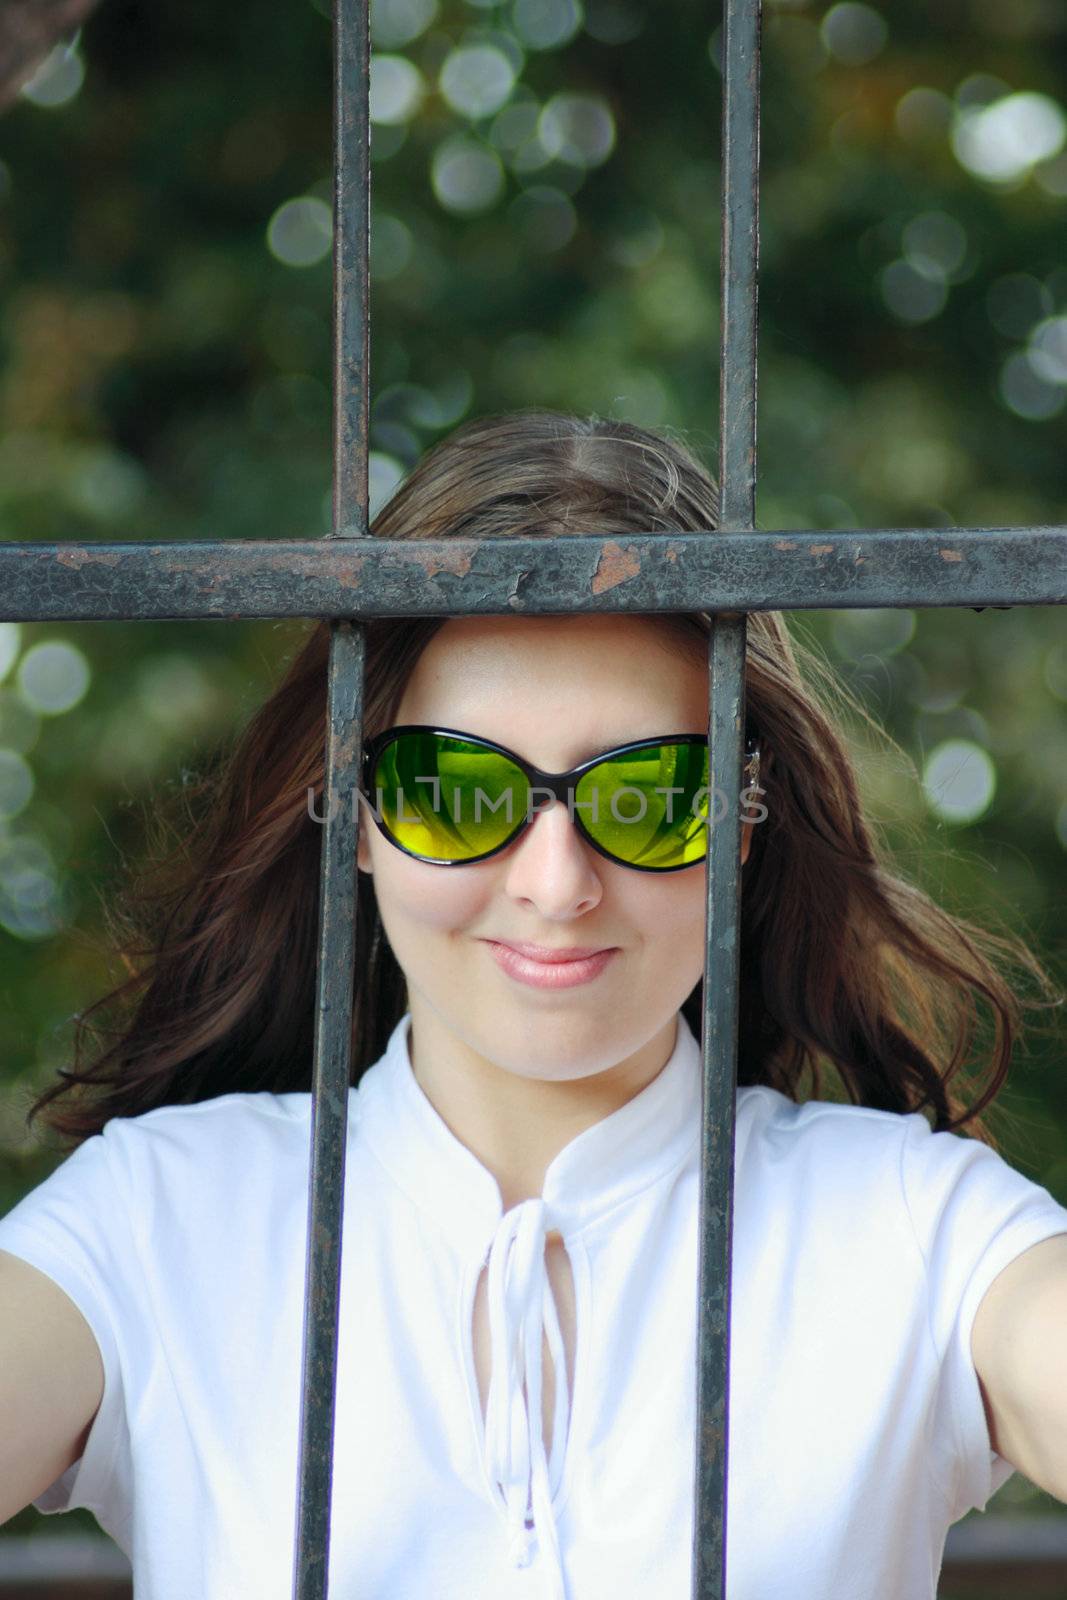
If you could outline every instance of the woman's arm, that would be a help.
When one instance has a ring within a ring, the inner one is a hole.
[[[0,1525],[12,1517],[46,1489],[81,1456],[104,1391],[104,1371],[96,1340],[87,1322],[68,1295],[44,1273],[10,1253],[0,1249]]]
[[[1067,1233],[1044,1240],[1024,1251],[996,1277],[980,1303],[972,1329],[971,1348],[986,1413],[992,1446],[1031,1482],[1067,1503]]]

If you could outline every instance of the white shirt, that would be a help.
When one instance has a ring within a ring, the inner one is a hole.
[[[647,1600],[690,1600],[693,1522],[700,1048],[680,1013],[675,1049],[663,1071],[629,1103],[573,1139],[548,1166],[542,1197],[503,1211],[497,1182],[438,1116],[410,1070],[407,1015],[349,1100],[330,1572],[331,1600]],[[1024,1248],[1067,1227],[1067,1211],[976,1140],[931,1132],[925,1119],[815,1101],[803,1107],[764,1087],[738,1091],[727,1540],[729,1600],[933,1600],[947,1527],[1009,1477],[1011,1467],[991,1451],[968,1342],[974,1314],[988,1283]],[[36,1264],[66,1290],[94,1329],[104,1365],[104,1397],[81,1458],[34,1503],[46,1513],[87,1506],[133,1561],[136,1600],[289,1600],[294,1542],[310,1095],[237,1094],[111,1121],[0,1221],[0,1247]],[[549,1461],[505,1349],[521,1338],[538,1350],[543,1313],[561,1374],[562,1356],[544,1288],[543,1234],[559,1228],[574,1272],[576,1341],[573,1410],[561,1380]],[[493,1389],[483,1425],[471,1336],[474,1289],[488,1259]]]

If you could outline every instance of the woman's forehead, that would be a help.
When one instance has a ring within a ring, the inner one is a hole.
[[[557,617],[449,619],[429,643],[410,675],[395,720],[433,722],[474,732],[516,748],[521,736],[538,740],[551,729],[553,749],[562,741],[595,751],[628,740],[670,732],[697,731],[706,726],[707,669],[698,638],[691,656],[679,649],[655,618],[614,614]]]
[[[461,673],[472,663],[492,664],[506,671],[512,662],[526,670],[533,664],[543,663],[546,671],[580,664],[587,669],[602,659],[616,670],[620,660],[645,660],[651,655],[683,656],[692,655],[692,664],[702,670],[705,657],[700,639],[694,634],[692,652],[679,652],[677,628],[664,619],[641,614],[584,614],[509,617],[473,616],[448,619],[432,638],[421,659],[436,669],[447,665]]]

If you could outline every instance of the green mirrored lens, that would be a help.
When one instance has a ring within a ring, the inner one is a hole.
[[[605,760],[579,778],[575,792],[575,809],[591,836],[605,849],[626,864],[660,870],[677,868],[702,859],[706,854],[709,764],[707,742],[693,743],[662,743]]]
[[[522,770],[504,756],[458,737],[425,733],[405,733],[388,743],[374,763],[369,795],[393,839],[410,853],[435,861],[465,861],[498,848],[527,816],[530,787]]]
[[[390,837],[411,854],[433,862],[471,861],[489,854],[515,836],[530,814],[531,792],[525,773],[509,757],[458,736],[408,731],[389,741],[372,766],[371,798]],[[622,863],[651,870],[672,870],[702,860],[706,853],[709,763],[706,741],[660,743],[601,761],[578,779],[572,799],[573,813],[601,849]]]

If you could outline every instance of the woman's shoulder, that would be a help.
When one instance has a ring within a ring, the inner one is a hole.
[[[959,1183],[967,1173],[979,1172],[990,1187],[1026,1181],[988,1145],[965,1133],[934,1131],[928,1118],[920,1111],[901,1112],[821,1099],[796,1102],[776,1089],[764,1085],[741,1088],[738,1098],[736,1147],[739,1168],[755,1181],[772,1178],[780,1193],[788,1186],[801,1189],[805,1197],[870,1194],[876,1188],[906,1202],[919,1194],[930,1195]]]
[[[118,1174],[137,1191],[149,1178],[174,1184],[187,1180],[189,1184],[238,1181],[246,1187],[256,1173],[302,1172],[305,1182],[310,1153],[311,1094],[260,1091],[226,1094],[186,1104],[168,1104],[131,1116],[112,1118],[73,1155],[80,1157],[88,1145],[99,1145]],[[358,1097],[352,1092],[349,1097],[349,1136],[353,1133],[358,1121]]]
[[[918,1132],[918,1124],[930,1131],[927,1120],[918,1112],[905,1113],[822,1099],[795,1101],[780,1091],[765,1084],[741,1087],[737,1100],[738,1129],[744,1129],[750,1142],[770,1142],[783,1152],[788,1150],[799,1157],[813,1147],[840,1144],[855,1148],[898,1147],[905,1138]]]
[[[901,1210],[921,1242],[942,1231],[973,1226],[980,1232],[993,1227],[1067,1229],[1067,1211],[1046,1189],[1018,1169],[988,1143],[963,1131],[935,1130],[924,1113],[890,1111],[817,1099],[798,1103],[769,1086],[751,1086],[739,1091],[737,1148],[739,1172],[759,1188],[783,1201],[834,1202],[840,1220],[863,1215],[874,1196]]]
[[[111,1135],[165,1139],[260,1128],[280,1132],[286,1128],[309,1129],[312,1095],[308,1092],[232,1092],[187,1103],[170,1103],[133,1115],[111,1118],[104,1126],[103,1132]],[[354,1091],[349,1094],[349,1124],[357,1119],[359,1108],[358,1097]]]
[[[162,1146],[190,1141],[200,1144],[214,1138],[223,1139],[256,1132],[283,1134],[286,1127],[301,1122],[301,1101],[308,1107],[310,1095],[258,1092],[232,1092],[188,1103],[167,1104],[133,1115],[112,1117],[102,1128],[102,1135],[110,1141]],[[308,1113],[305,1108],[302,1118],[306,1126]]]

